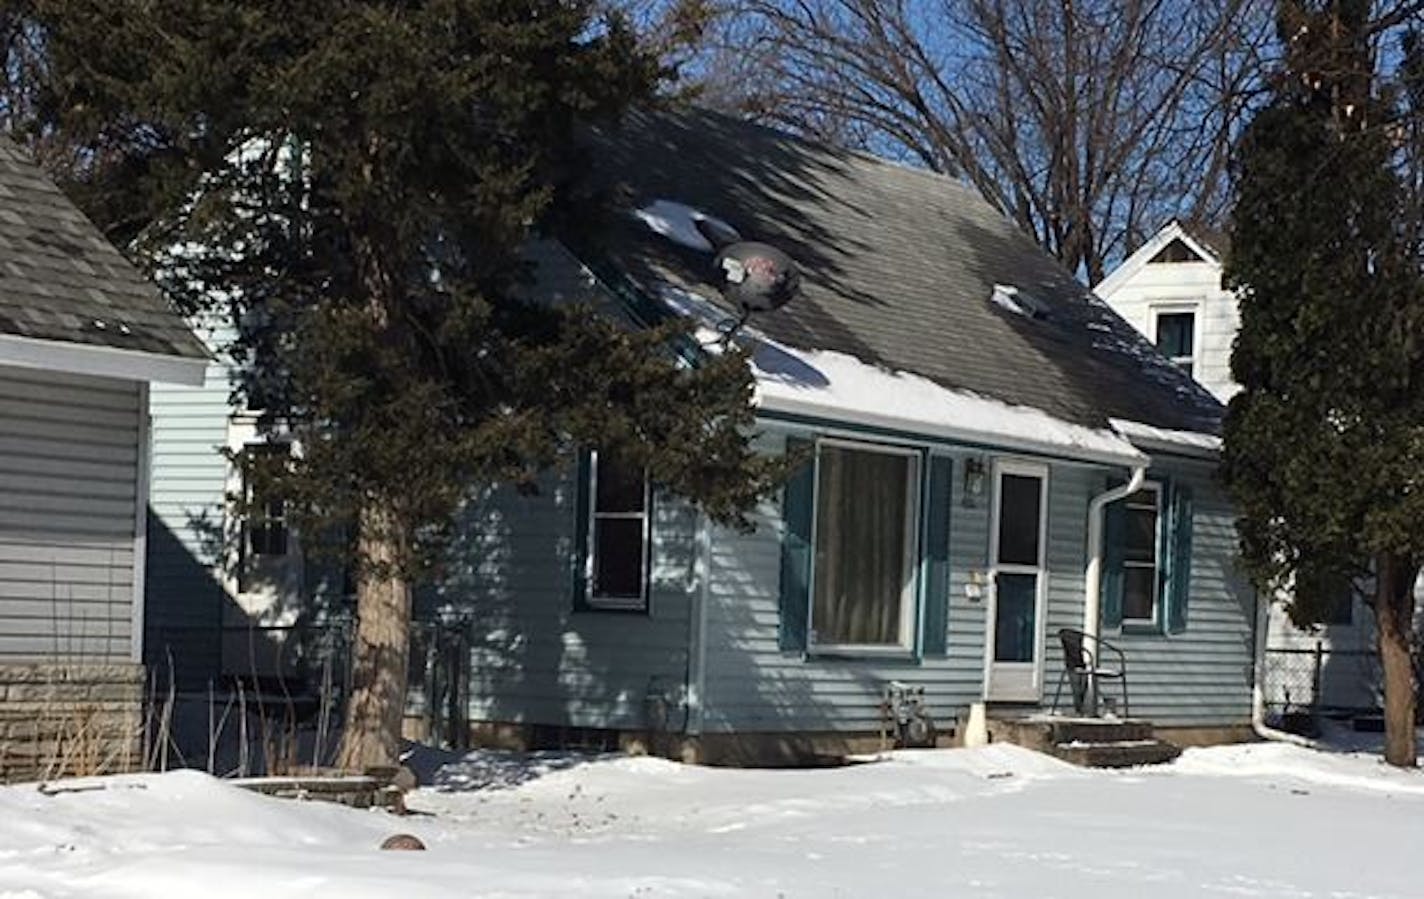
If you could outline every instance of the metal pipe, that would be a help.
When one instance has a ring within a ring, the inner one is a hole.
[[[1083,629],[1095,642],[1100,633],[1101,615],[1102,538],[1105,507],[1110,503],[1130,495],[1140,489],[1146,478],[1146,464],[1132,467],[1130,477],[1127,483],[1095,495],[1090,501],[1088,511],[1088,559],[1085,575],[1085,604]]]

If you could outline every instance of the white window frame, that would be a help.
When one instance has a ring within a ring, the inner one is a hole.
[[[1126,627],[1156,627],[1161,623],[1162,591],[1162,566],[1164,561],[1161,557],[1165,511],[1163,507],[1164,490],[1162,482],[1149,480],[1144,482],[1138,493],[1148,492],[1154,495],[1155,524],[1153,533],[1151,569],[1154,573],[1151,582],[1151,618],[1129,617],[1127,613],[1126,580],[1125,572],[1129,568],[1144,568],[1147,564],[1127,559],[1125,545],[1123,549],[1122,564],[1124,570],[1121,624]],[[1125,514],[1129,509],[1146,509],[1145,505],[1130,503],[1131,496],[1122,499]]]
[[[887,654],[898,655],[913,651],[917,643],[919,581],[920,573],[919,559],[921,534],[920,519],[921,482],[924,476],[923,451],[912,447],[841,438],[823,437],[816,440],[812,503],[812,523],[810,539],[811,561],[807,595],[807,648],[812,653],[867,655]],[[866,644],[823,642],[818,640],[815,622],[816,590],[819,531],[821,455],[824,447],[902,457],[910,461],[905,487],[907,502],[904,526],[906,535],[900,608],[899,639],[896,643]]]
[[[225,589],[249,615],[255,616],[267,613],[279,603],[300,595],[303,588],[304,562],[299,536],[292,525],[288,523],[286,553],[280,557],[289,571],[282,584],[257,587],[245,583],[241,567],[246,560],[243,543],[247,540],[247,521],[234,498],[245,498],[246,479],[239,457],[248,447],[284,445],[293,458],[301,456],[301,446],[283,428],[265,437],[259,429],[257,415],[238,414],[229,417],[226,443],[228,452],[239,456],[227,466],[224,505],[222,578]],[[286,602],[290,609],[279,617],[284,621],[294,620],[299,603]]]
[[[588,511],[585,523],[586,537],[585,602],[589,609],[601,611],[648,612],[650,608],[652,569],[652,491],[650,482],[644,469],[642,508],[640,512],[598,512],[598,482],[600,459],[598,451],[589,451]],[[629,520],[637,518],[642,520],[642,552],[640,562],[639,595],[635,597],[599,594],[596,580],[597,566],[597,537],[596,527],[599,520]]]
[[[1155,302],[1149,308],[1149,321],[1150,339],[1155,348],[1159,343],[1159,320],[1162,315],[1193,314],[1193,351],[1191,357],[1166,357],[1175,365],[1181,368],[1184,362],[1190,363],[1185,370],[1192,378],[1198,378],[1202,356],[1203,323],[1202,302],[1198,300],[1175,300],[1167,302]]]

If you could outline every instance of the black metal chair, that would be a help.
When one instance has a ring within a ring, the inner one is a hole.
[[[1064,679],[1068,679],[1072,687],[1075,714],[1097,717],[1099,701],[1098,683],[1102,680],[1116,680],[1121,684],[1122,704],[1122,717],[1129,717],[1129,709],[1126,656],[1121,649],[1095,635],[1077,629],[1063,628],[1058,633],[1064,656],[1064,668],[1059,678],[1051,711],[1057,711]],[[1117,668],[1102,667],[1101,658],[1104,653],[1113,654]]]

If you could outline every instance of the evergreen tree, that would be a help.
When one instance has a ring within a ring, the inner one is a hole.
[[[248,374],[237,399],[261,397],[269,428],[290,429],[301,452],[255,476],[278,483],[305,535],[345,533],[354,545],[358,624],[340,762],[351,769],[394,762],[405,698],[412,581],[432,574],[459,503],[484,486],[507,482],[536,490],[540,475],[587,445],[619,452],[671,491],[695,499],[716,519],[734,523],[773,482],[779,467],[750,451],[752,383],[745,358],[735,350],[689,367],[671,350],[681,326],[631,330],[585,307],[559,309],[526,301],[532,278],[524,250],[538,237],[597,240],[598,199],[581,188],[578,133],[590,123],[611,123],[629,104],[649,100],[662,74],[619,19],[600,18],[588,0],[7,0],[45,47],[31,136],[75,146],[72,189],[93,217],[146,260],[192,309],[230,304]]]
[[[1273,78],[1271,99],[1242,135],[1235,163],[1235,231],[1226,277],[1240,297],[1242,323],[1232,358],[1232,372],[1244,389],[1230,402],[1225,431],[1225,477],[1241,509],[1239,524],[1243,554],[1263,592],[1290,596],[1290,613],[1297,624],[1319,623],[1349,585],[1371,584],[1384,678],[1388,762],[1414,765],[1415,692],[1410,661],[1414,582],[1424,550],[1424,296],[1398,164],[1398,118],[1390,97],[1382,88],[1372,47],[1369,0],[1283,0],[1278,7],[1278,34],[1287,51],[1283,67]]]

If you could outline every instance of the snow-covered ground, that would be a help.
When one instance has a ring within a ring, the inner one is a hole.
[[[196,773],[120,777],[88,782],[99,789],[43,796],[33,785],[0,789],[0,899],[95,897],[283,899],[287,897],[573,896],[831,896],[1180,897],[1205,895],[1291,897],[1416,897],[1424,895],[1424,773],[1388,770],[1372,756],[1322,753],[1287,745],[1262,744],[1189,751],[1174,766],[1121,772],[1085,771],[1012,746],[899,753],[880,761],[835,769],[780,771],[695,768],[649,758],[477,754],[437,772],[438,785],[411,796],[412,817],[263,798]],[[421,836],[428,852],[381,852],[384,837],[401,831]]]

